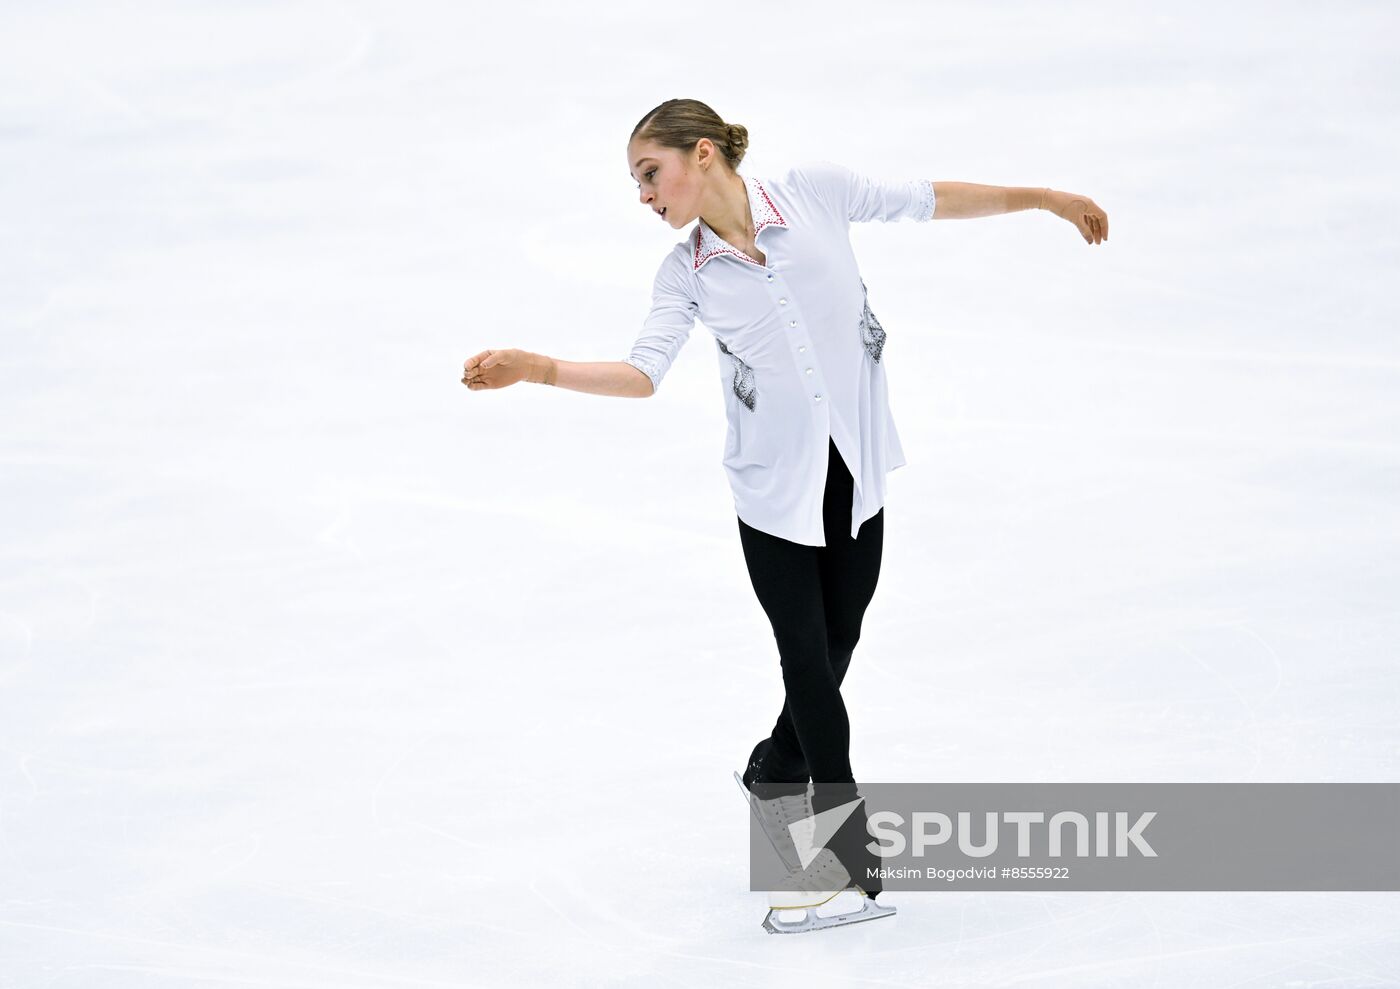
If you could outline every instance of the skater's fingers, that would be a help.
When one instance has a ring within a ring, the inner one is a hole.
[[[1106,212],[1091,199],[1087,199],[1085,206],[1086,215],[1095,243],[1101,243],[1107,239],[1108,229]]]
[[[486,350],[468,360],[462,379],[463,383],[473,390],[488,387],[487,379],[490,372],[485,362],[494,352],[490,350]]]

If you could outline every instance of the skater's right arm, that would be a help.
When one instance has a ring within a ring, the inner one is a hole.
[[[594,362],[570,362],[519,349],[484,350],[465,362],[462,381],[471,390],[502,388],[521,381],[554,386],[594,394],[619,397],[649,397],[653,392],[652,380],[647,374],[632,364],[622,361]]]
[[[660,264],[653,282],[652,305],[627,357],[622,361],[594,362],[569,362],[522,350],[486,350],[467,360],[462,382],[471,390],[506,387],[522,380],[608,396],[646,398],[654,394],[689,335],[699,312],[689,274],[692,264],[688,248],[684,242],[676,246]]]

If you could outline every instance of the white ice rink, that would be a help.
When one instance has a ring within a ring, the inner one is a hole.
[[[659,259],[681,236],[640,205],[624,154],[633,124],[668,97],[696,97],[750,130],[749,175],[820,157],[881,177],[1047,186],[1091,195],[1110,215],[1110,240],[1094,247],[1048,212],[851,228],[863,277],[885,330],[893,410],[910,464],[890,475],[883,571],[844,690],[861,781],[1358,781],[1400,780],[1400,305],[1393,291],[1400,260],[1400,10],[1390,4],[660,3],[0,2],[0,985],[1,989],[770,986],[1363,987],[1400,984],[1400,893],[1161,893],[889,892],[897,918],[785,939],[763,933],[764,895],[747,891],[748,820],[731,778],[783,701],[775,642],[748,580],[721,460],[725,426],[711,334],[699,324],[655,399],[614,399],[531,385],[471,393],[460,382],[462,361],[486,347],[520,347],[575,361],[622,360],[641,326]]]

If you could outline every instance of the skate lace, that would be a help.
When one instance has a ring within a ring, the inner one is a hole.
[[[781,891],[838,891],[848,887],[851,883],[849,872],[829,849],[822,848],[806,868],[792,873],[779,882],[776,888]]]
[[[813,809],[809,793],[776,797],[774,806],[776,819],[786,827],[796,822],[813,816]]]

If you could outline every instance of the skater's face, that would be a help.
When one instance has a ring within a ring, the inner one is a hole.
[[[677,228],[686,225],[698,216],[705,191],[706,162],[713,171],[713,159],[718,158],[715,146],[708,138],[702,138],[692,152],[687,154],[651,141],[634,139],[628,146],[629,173],[637,183],[640,202],[661,216],[670,227]]]

